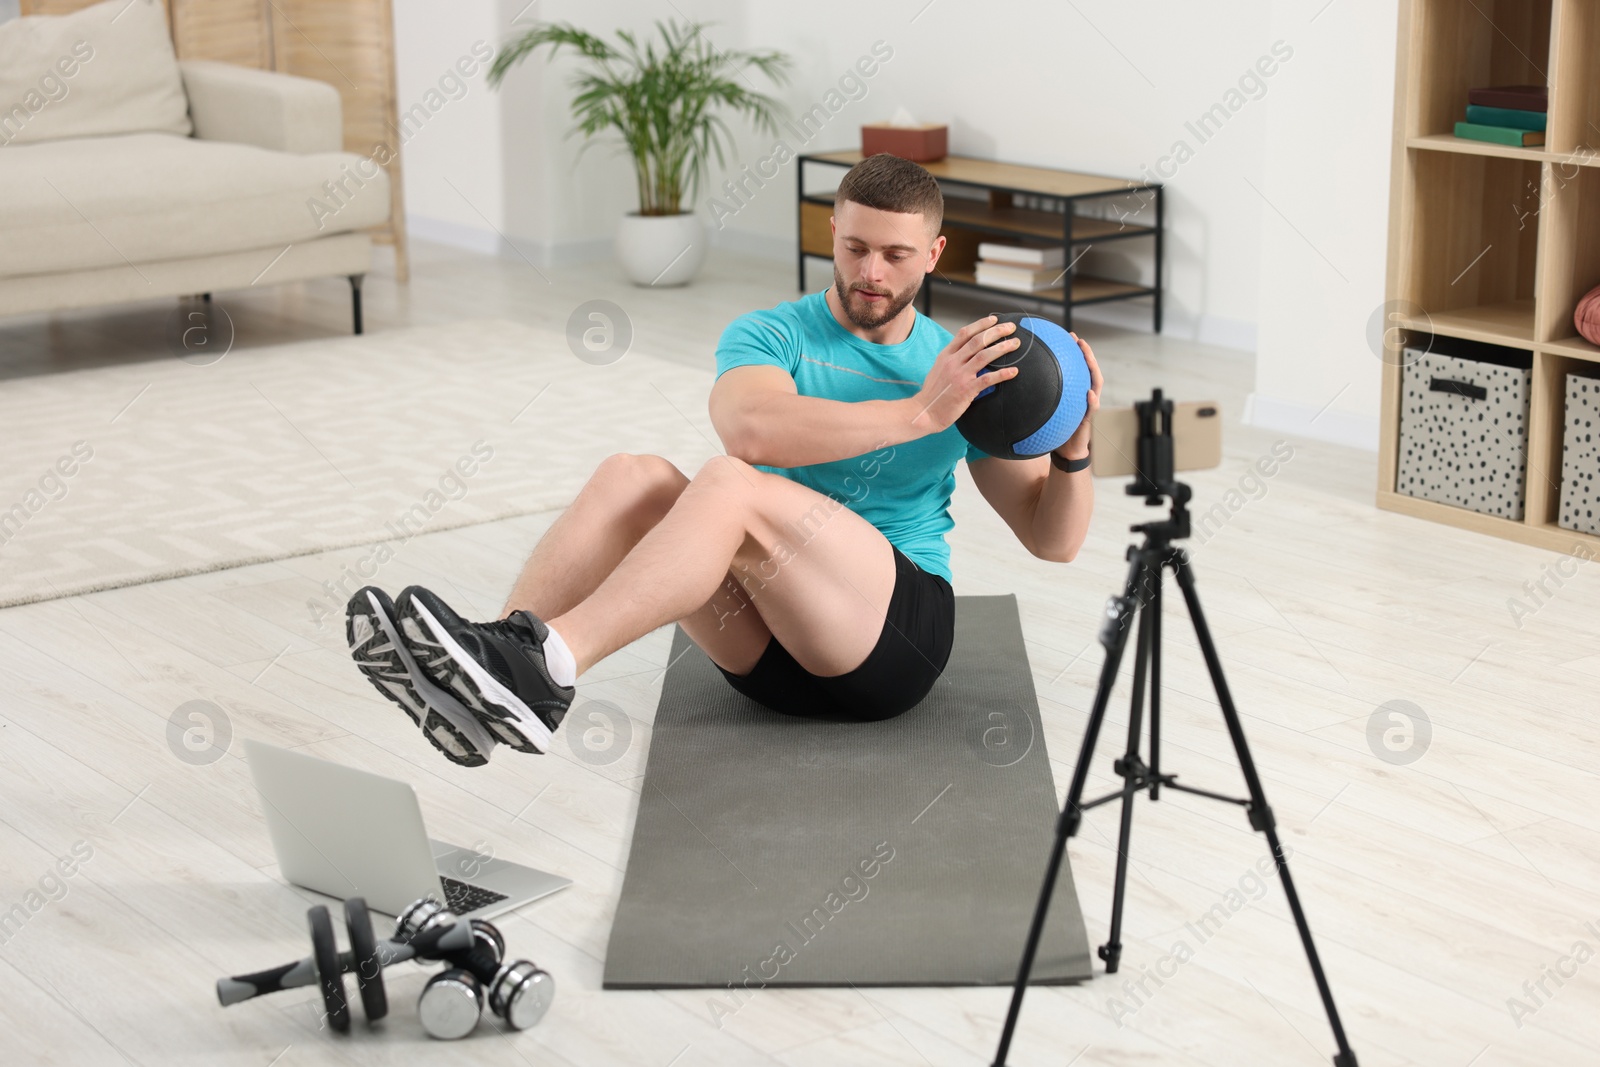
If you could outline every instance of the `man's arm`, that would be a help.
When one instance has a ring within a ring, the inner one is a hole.
[[[1055,562],[1071,562],[1084,541],[1093,509],[1093,481],[1088,469],[1070,474],[1053,469],[1048,457],[1013,461],[990,456],[968,464],[980,493],[1033,556]],[[1057,451],[1065,458],[1070,452],[1065,446]]]
[[[784,369],[766,364],[735,367],[719,376],[709,398],[710,417],[729,455],[753,464],[785,468],[805,466],[848,458],[922,437],[933,431],[924,419],[919,426],[920,406],[915,397],[847,402],[799,395],[793,378]]]
[[[1071,472],[1059,471],[1047,456],[1021,461],[989,457],[968,463],[980,492],[1033,556],[1051,561],[1071,563],[1085,540],[1093,509],[1093,481],[1089,468]],[[1093,414],[1098,408],[1103,379],[1091,347],[1074,333],[1092,378],[1086,397],[1086,411],[1075,433],[1054,452],[1066,461],[1086,460],[1089,456]]]
[[[984,387],[1016,376],[1018,367],[993,368],[981,382],[977,376],[992,360],[1016,347],[1012,323],[998,323],[992,315],[963,327],[939,354],[918,391],[909,398],[845,402],[800,395],[788,370],[765,362],[731,367],[718,377],[710,398],[710,416],[730,455],[754,464],[786,468],[836,461],[946,430]]]

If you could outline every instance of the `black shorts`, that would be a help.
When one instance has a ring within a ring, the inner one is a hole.
[[[876,720],[894,717],[916,705],[930,691],[947,664],[953,643],[954,599],[952,585],[941,576],[924,571],[895,547],[896,579],[884,625],[875,647],[860,666],[844,675],[821,677],[807,672],[773,636],[749,675],[737,676],[718,666],[733,688],[773,711],[791,715],[838,720]]]

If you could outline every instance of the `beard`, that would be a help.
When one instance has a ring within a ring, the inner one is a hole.
[[[842,309],[852,324],[861,329],[875,329],[891,321],[907,307],[916,296],[922,283],[920,277],[899,294],[889,293],[869,287],[862,287],[867,291],[886,296],[886,300],[877,305],[866,302],[851,289],[845,286],[839,268],[835,264],[834,269],[835,291],[839,296]]]

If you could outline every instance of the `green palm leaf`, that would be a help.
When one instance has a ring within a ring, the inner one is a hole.
[[[658,53],[655,40],[640,41],[631,31],[617,30],[618,47],[567,23],[537,23],[518,37],[508,40],[493,61],[487,80],[497,88],[511,68],[545,44],[552,55],[569,47],[589,62],[572,76],[574,128],[568,133],[586,135],[580,154],[595,143],[595,136],[609,130],[616,132],[635,165],[641,215],[681,214],[686,195],[695,195],[707,179],[712,161],[722,167],[733,134],[718,112],[727,110],[744,117],[759,131],[776,134],[778,102],[750,86],[745,71],[753,69],[776,84],[784,84],[792,61],[780,51],[720,51],[704,35],[705,23],[655,23],[664,50]]]

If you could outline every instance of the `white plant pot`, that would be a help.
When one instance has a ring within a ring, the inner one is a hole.
[[[631,212],[620,219],[616,241],[616,254],[627,277],[638,286],[663,287],[683,285],[690,281],[704,260],[707,238],[703,225],[695,214],[689,212],[676,215],[660,216],[643,216]]]

